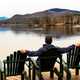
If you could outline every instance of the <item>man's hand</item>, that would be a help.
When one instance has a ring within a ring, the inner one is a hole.
[[[28,50],[21,49],[20,52],[23,54],[28,52]]]
[[[78,48],[80,48],[80,44],[78,44],[74,45]]]

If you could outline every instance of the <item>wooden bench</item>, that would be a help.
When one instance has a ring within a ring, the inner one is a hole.
[[[61,80],[63,76],[63,70],[62,59],[62,55],[59,55],[59,53],[56,55],[55,56],[56,52],[52,49],[49,50],[45,52],[39,56],[38,57],[36,64],[32,59],[33,70],[32,68],[33,72],[33,78],[31,79],[36,80],[35,77],[37,73],[36,74],[36,70],[38,70],[38,74],[39,80],[41,80],[42,74],[41,76],[41,72],[46,72],[50,71],[50,77],[53,78],[54,77],[53,74],[55,71],[57,73],[58,79],[59,80]],[[56,63],[56,59],[59,58],[60,62],[60,70],[58,74],[57,71],[58,70],[54,69],[54,60]],[[31,57],[31,56],[30,55],[30,57]],[[35,56],[34,55],[34,57],[35,57]]]
[[[4,71],[0,70],[0,80],[3,80],[3,72]]]
[[[14,52],[12,55],[11,53],[9,57],[8,55],[7,58],[3,61],[4,63],[4,80],[6,80],[6,77],[11,76],[21,75],[21,80],[24,80],[23,69],[24,71],[24,65],[25,61],[29,61],[30,60],[26,59],[26,54],[21,54],[20,51],[16,51],[18,52]]]
[[[67,55],[67,68],[70,69],[71,68],[72,69],[76,69],[76,70],[75,74],[78,75],[79,75],[79,71],[80,67],[79,63],[80,61],[80,48],[75,47],[74,49],[70,51]],[[69,76],[67,74],[67,80],[68,80]]]

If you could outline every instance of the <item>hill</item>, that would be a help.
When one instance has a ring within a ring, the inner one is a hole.
[[[43,11],[30,14],[21,15],[17,14],[12,17],[9,19],[2,21],[0,21],[0,24],[26,24],[28,26],[32,26],[39,27],[44,26],[42,27],[49,26],[59,25],[72,24],[80,24],[80,11],[65,9],[55,8],[51,8],[53,9],[50,9]]]

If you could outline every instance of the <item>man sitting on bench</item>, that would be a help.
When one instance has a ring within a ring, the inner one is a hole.
[[[53,45],[52,44],[52,36],[46,36],[45,39],[45,44],[43,44],[43,46],[36,51],[32,51],[26,50],[23,52],[21,53],[24,54],[25,52],[26,55],[31,56],[39,56],[43,53],[49,50],[50,49],[54,48],[56,51],[55,55],[60,55],[60,54],[69,52],[71,50],[76,46],[74,45],[73,45],[63,48],[57,47]],[[54,59],[54,63],[56,62]],[[57,53],[58,54],[56,54],[56,53]],[[53,65],[54,65],[55,64],[53,64]]]

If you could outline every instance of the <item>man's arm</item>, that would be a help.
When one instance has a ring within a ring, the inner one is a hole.
[[[46,48],[42,48],[44,47],[41,48],[36,51],[24,50],[20,50],[21,53],[26,55],[27,56],[37,56],[41,55],[41,53],[46,51]]]
[[[64,48],[60,48],[58,47],[56,48],[57,52],[61,53],[65,53],[68,52],[74,48],[75,48],[75,45],[71,45],[71,46]]]

